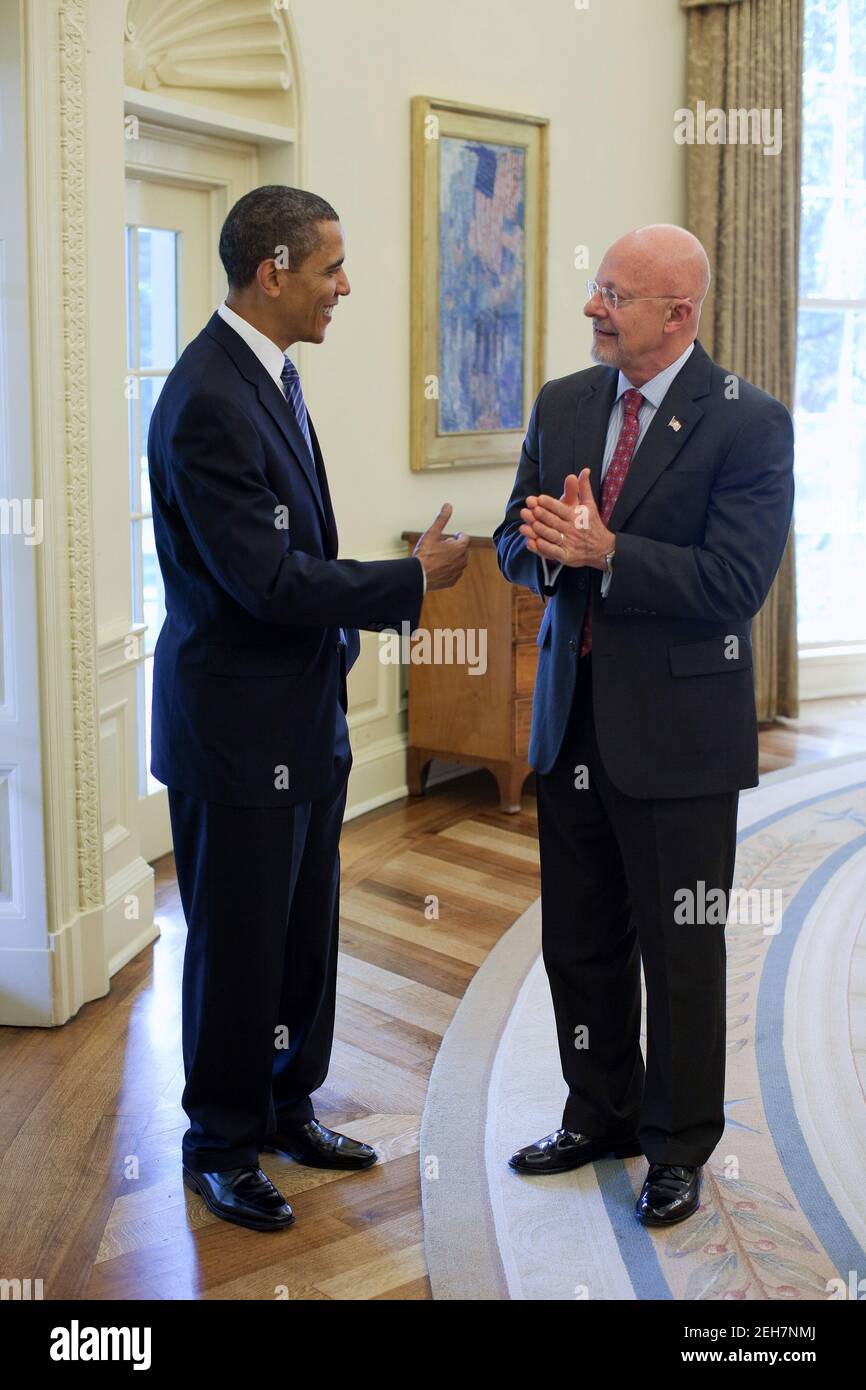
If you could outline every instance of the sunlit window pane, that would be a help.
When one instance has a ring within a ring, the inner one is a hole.
[[[852,397],[854,404],[866,407],[866,311],[852,313],[852,354],[853,366]]]
[[[866,640],[866,607],[862,600],[866,555],[866,82],[866,0],[806,0],[804,70],[804,144],[796,401],[796,513],[799,637],[804,644],[829,645]]]
[[[150,762],[153,673],[154,662],[152,655],[144,662],[142,671],[143,695],[144,746],[146,751],[145,782],[147,794],[150,795],[162,789],[162,784],[151,774],[149,766]]]
[[[141,521],[141,568],[142,600],[141,621],[146,622],[145,651],[149,654],[153,652],[159,632],[165,617],[165,604],[162,578],[157,559],[152,519]]]
[[[796,407],[799,412],[812,414],[824,411],[836,404],[840,354],[844,328],[844,316],[843,312],[802,309],[799,318],[797,357],[797,388]]]
[[[863,184],[866,179],[866,85],[850,87],[846,124],[847,128],[847,178],[850,185]]]
[[[177,354],[177,233],[159,229],[138,228],[138,303],[140,364],[142,368],[169,368],[174,364]]]
[[[839,288],[840,295],[848,299],[861,299],[866,301],[866,193],[859,192],[848,197],[845,201],[845,221],[847,229],[846,250],[843,260],[844,267],[843,283]]]
[[[150,795],[161,788],[149,772],[150,754],[153,653],[165,616],[164,590],[155,548],[147,458],[147,438],[152,413],[167,374],[176,361],[178,338],[178,234],[168,230],[126,227],[127,314],[127,346],[130,381],[128,411],[133,615],[135,622],[144,624],[143,659],[138,669],[139,793]]]
[[[849,53],[850,65],[852,73],[862,78],[866,77],[866,0],[848,0],[849,22],[848,28],[849,34]]]
[[[133,282],[131,270],[134,254],[134,229],[128,225],[125,229],[125,266],[127,338],[127,362],[130,369],[136,368],[137,364],[134,353],[134,343],[132,301]]]
[[[826,83],[814,84],[808,96],[809,119],[804,122],[802,154],[802,181],[804,185],[822,186],[828,181],[831,167],[834,129],[834,93]]]
[[[806,195],[803,200],[801,220],[800,277],[800,295],[820,296],[829,292],[829,280],[830,260],[828,240],[828,220],[832,205],[830,198]]]
[[[130,463],[130,510],[134,512],[138,510],[138,498],[136,490],[137,470],[132,464],[138,455],[138,400],[139,380],[135,376],[129,378],[128,411],[128,444]]]
[[[804,16],[804,45],[807,58],[807,68],[826,73],[832,72],[836,62],[836,41],[838,16],[841,0],[806,0]]]
[[[147,439],[152,413],[159,395],[165,382],[166,377],[146,377],[141,380],[140,385],[141,398],[139,415],[140,419],[139,453],[140,473],[140,511],[150,511],[150,490],[147,459]]]

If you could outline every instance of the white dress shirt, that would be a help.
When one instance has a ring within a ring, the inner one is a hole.
[[[286,356],[281,348],[272,340],[223,302],[217,311],[221,318],[244,340],[272,378],[283,396],[284,393],[281,376]]]
[[[676,360],[639,388],[643,401],[638,414],[639,431],[634,451],[633,460],[653,419],[672,383],[693,351],[694,342]],[[628,379],[620,371],[615,401],[610,415],[602,464],[601,479],[603,483],[618,442],[624,416],[622,397],[627,390],[634,389]],[[554,584],[563,564],[550,565],[542,558],[545,582],[548,587]],[[601,585],[601,596],[606,598],[613,576],[605,571]]]

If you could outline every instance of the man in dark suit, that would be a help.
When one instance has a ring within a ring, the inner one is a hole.
[[[749,624],[767,596],[787,542],[793,507],[793,439],[790,415],[778,401],[714,364],[695,339],[710,271],[701,243],[680,227],[657,226],[630,233],[609,250],[588,289],[595,367],[546,383],[535,402],[506,519],[496,532],[499,563],[506,578],[548,597],[540,631],[530,756],[537,773],[544,951],[568,1096],[560,1129],[512,1155],[511,1166],[526,1175],[562,1171],[607,1155],[646,1154],[650,1167],[636,1208],[644,1224],[666,1224],[687,1218],[699,1205],[701,1168],[724,1132],[725,992],[725,911],[703,911],[705,903],[728,905],[733,873],[738,792],[758,781],[758,746]],[[641,959],[647,988],[647,1057],[639,1049]]]
[[[220,252],[230,288],[226,301],[182,355],[166,381],[151,419],[148,453],[157,552],[164,580],[167,616],[155,650],[151,770],[168,788],[177,876],[188,929],[183,978],[184,1107],[191,1123],[183,1138],[184,1179],[219,1217],[259,1230],[282,1229],[294,1220],[290,1207],[259,1167],[259,1152],[268,1146],[314,1166],[361,1169],[376,1161],[374,1150],[318,1123],[310,1097],[326,1078],[333,1035],[339,908],[339,841],[351,755],[348,736],[346,678],[360,647],[358,630],[418,624],[424,590],[454,585],[466,564],[468,540],[442,535],[451,510],[447,503],[410,558],[381,562],[338,560],[337,532],[322,456],[294,365],[284,353],[294,342],[322,343],[339,300],[349,294],[341,226],[330,204],[302,190],[272,185],[249,193],[232,208],[221,231]]]

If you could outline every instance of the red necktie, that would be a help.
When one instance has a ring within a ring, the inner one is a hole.
[[[607,525],[621,491],[633,457],[640,429],[638,413],[644,399],[638,390],[630,387],[622,396],[624,415],[619,437],[602,485],[600,515],[603,522]],[[591,593],[587,606],[580,650],[581,657],[585,656],[592,648],[592,608]]]

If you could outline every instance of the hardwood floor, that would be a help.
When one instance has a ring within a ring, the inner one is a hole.
[[[329,1080],[316,1099],[322,1121],[376,1144],[383,1162],[355,1176],[309,1170],[269,1154],[261,1162],[295,1207],[297,1224],[281,1235],[258,1234],[218,1221],[182,1186],[179,1153],[182,1132],[179,988],[185,930],[170,855],[155,865],[161,938],[114,977],[109,995],[86,1006],[64,1027],[52,1030],[0,1029],[0,1278],[43,1279],[45,1299],[427,1299],[430,1295],[422,1248],[418,1132],[428,1075],[441,1038],[471,977],[498,939],[539,894],[535,806],[529,785],[520,816],[501,814],[492,777],[481,772],[349,822],[344,831],[341,953],[336,1038]],[[762,771],[866,749],[866,699],[812,702],[801,719],[762,731]]]

